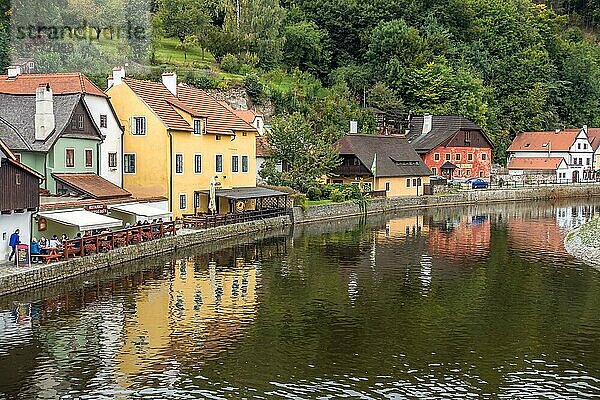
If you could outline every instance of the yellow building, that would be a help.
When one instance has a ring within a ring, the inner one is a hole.
[[[417,153],[403,137],[390,135],[391,136],[353,134],[348,134],[341,138],[336,144],[342,158],[342,164],[334,169],[327,179],[329,183],[338,183],[359,185],[364,192],[385,191],[386,197],[423,195],[425,185],[429,184],[429,177],[432,173]]]
[[[202,90],[177,84],[177,76],[173,73],[163,74],[161,83],[126,78],[123,68],[115,68],[109,82],[108,93],[121,123],[124,127],[123,149],[124,165],[123,186],[136,197],[149,197],[162,196],[168,198],[170,210],[174,217],[208,210],[208,194],[213,176],[219,189],[256,188],[256,166],[255,147],[257,130]],[[222,213],[231,212],[234,205],[231,199],[222,196],[217,203],[217,211]]]

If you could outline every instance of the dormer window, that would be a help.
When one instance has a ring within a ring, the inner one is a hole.
[[[206,133],[204,127],[205,129],[205,125],[203,120],[201,119],[194,119],[193,122],[193,131],[194,135],[201,135]]]
[[[530,143],[527,143],[523,146],[526,148],[530,147]]]
[[[542,143],[542,147],[546,148],[547,146],[548,148],[548,143],[544,143],[543,145]]]
[[[82,114],[75,114],[72,119],[71,122],[71,129],[76,130],[83,130],[84,128],[84,115]]]

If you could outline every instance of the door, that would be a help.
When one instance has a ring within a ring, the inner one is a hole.
[[[579,171],[573,171],[572,176],[572,182],[575,183],[579,182]]]

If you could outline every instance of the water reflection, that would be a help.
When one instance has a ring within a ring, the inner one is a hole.
[[[407,212],[358,220],[346,220],[297,227],[291,234],[229,247],[140,263],[126,275],[84,282],[75,290],[64,289],[30,302],[36,292],[20,294],[0,304],[0,398],[229,398],[252,397],[298,398],[405,398],[522,397],[585,398],[600,394],[600,359],[597,348],[600,332],[599,273],[566,256],[561,242],[567,231],[597,215],[600,203],[572,202],[567,203],[503,204]]]

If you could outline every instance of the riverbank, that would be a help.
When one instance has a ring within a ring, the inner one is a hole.
[[[223,226],[202,230],[180,230],[177,235],[135,245],[124,247],[108,252],[46,265],[35,264],[30,267],[0,267],[0,296],[32,288],[38,287],[102,269],[113,268],[125,263],[172,252],[181,249],[224,240],[252,233],[274,231],[280,230],[288,226],[328,220],[333,220],[364,215],[365,211],[352,202],[319,205],[306,208],[295,207],[291,218],[287,216]],[[587,185],[559,186],[479,191],[465,191],[447,195],[372,199],[366,206],[366,213],[372,215],[404,210],[458,206],[477,204],[531,201],[576,198],[587,198],[600,196],[600,184],[585,184]]]
[[[574,257],[592,266],[600,267],[600,219],[596,218],[570,232],[567,235],[564,240],[564,247],[567,252]]]
[[[574,198],[587,198],[600,196],[600,184],[586,184],[584,185],[563,185],[510,189],[486,190],[475,190],[463,191],[447,195],[421,196],[415,197],[379,198],[371,199],[366,206],[366,214],[373,214],[403,210],[436,207],[445,207],[470,204],[480,204],[502,202],[548,200]],[[350,202],[332,203],[307,207],[304,209],[296,207],[293,214],[293,224],[299,224],[352,216],[357,216],[365,214],[358,204]]]

